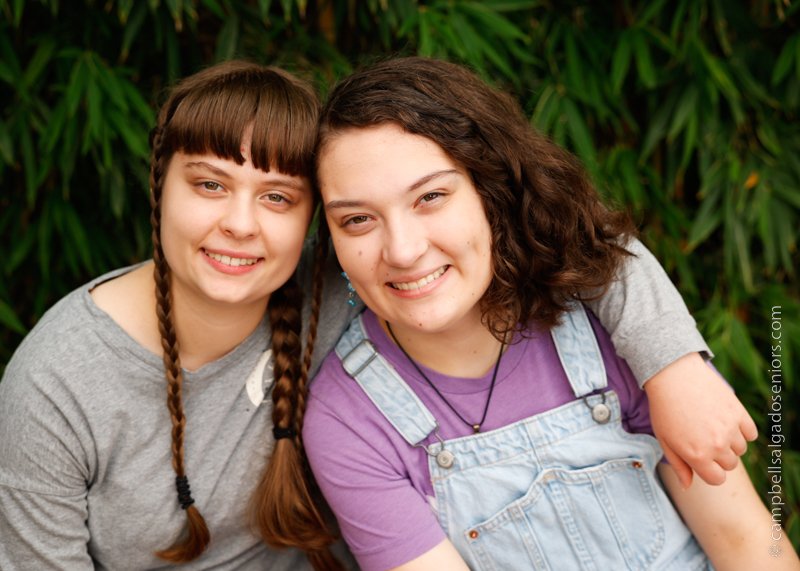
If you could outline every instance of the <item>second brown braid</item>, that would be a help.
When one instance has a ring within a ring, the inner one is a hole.
[[[336,571],[344,568],[329,550],[336,537],[329,530],[322,511],[318,508],[304,457],[296,422],[297,405],[304,407],[305,395],[298,397],[301,388],[305,391],[308,366],[301,364],[301,315],[299,310],[301,298],[300,288],[291,280],[271,296],[268,311],[271,326],[274,361],[274,383],[272,391],[273,410],[272,419],[274,428],[294,431],[294,437],[277,439],[266,469],[252,503],[252,519],[265,542],[274,547],[296,547],[304,550],[316,571]]]
[[[318,327],[326,262],[328,253],[329,237],[327,226],[324,221],[320,223],[314,257],[315,262],[313,274],[311,307],[308,330],[306,338],[306,346],[303,356],[301,374],[298,380],[297,393],[297,403],[295,413],[295,424],[298,436],[298,445],[302,448],[302,439],[299,438],[302,433],[310,372],[312,359]]]
[[[161,160],[159,131],[154,130],[152,137],[153,158],[150,178],[151,190],[151,215],[155,287],[156,291],[156,307],[167,385],[167,405],[170,412],[172,424],[172,459],[180,505],[186,511],[187,519],[186,533],[169,548],[156,552],[157,556],[167,561],[181,563],[193,560],[205,551],[210,540],[210,534],[203,517],[193,504],[184,465],[184,436],[186,421],[183,409],[182,398],[183,377],[179,353],[179,345],[172,317],[171,284],[169,267],[164,257],[160,239],[161,216],[160,205],[164,167]]]

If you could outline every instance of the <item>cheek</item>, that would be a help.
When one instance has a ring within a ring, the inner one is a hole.
[[[308,219],[304,216],[296,216],[289,219],[283,219],[280,224],[271,223],[266,225],[265,230],[269,240],[283,251],[293,253],[300,253],[304,244],[308,228]]]
[[[350,277],[351,281],[362,283],[375,281],[376,265],[379,254],[369,240],[361,240],[350,238],[334,237],[333,236],[333,243],[339,264],[342,268]]]

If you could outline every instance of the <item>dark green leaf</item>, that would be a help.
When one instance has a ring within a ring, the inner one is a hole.
[[[0,299],[0,324],[20,334],[26,334],[26,329],[12,308],[4,301]]]

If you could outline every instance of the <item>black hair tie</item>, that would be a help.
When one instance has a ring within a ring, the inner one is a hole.
[[[194,500],[191,495],[187,476],[176,476],[176,484],[178,495],[178,500],[182,509],[186,510],[189,506],[193,504]]]
[[[275,441],[279,440],[283,438],[293,438],[297,435],[293,427],[286,428],[276,427],[273,428],[273,434]]]

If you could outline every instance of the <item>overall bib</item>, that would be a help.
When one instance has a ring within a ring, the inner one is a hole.
[[[656,439],[646,434],[629,434],[622,426],[619,400],[614,391],[606,391],[607,379],[601,353],[583,306],[577,304],[550,333],[576,398],[573,402],[495,430],[445,441],[439,438],[437,421],[399,374],[376,350],[365,334],[360,317],[355,318],[335,349],[346,371],[354,378],[386,418],[410,445],[426,451],[440,525],[472,570],[479,571],[542,570],[557,571],[660,570],[679,571],[712,570],[711,565],[671,503],[654,471],[663,453]],[[529,396],[535,398],[534,385]]]

